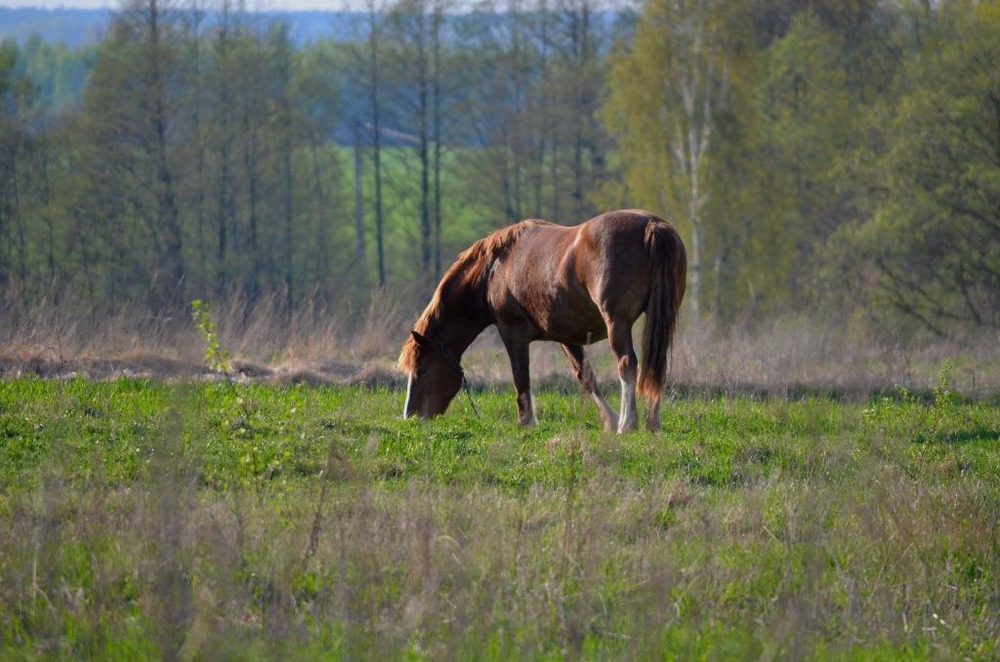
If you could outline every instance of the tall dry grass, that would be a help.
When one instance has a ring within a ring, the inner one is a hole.
[[[282,293],[276,292],[252,299],[239,291],[230,296],[207,302],[222,346],[234,359],[274,366],[315,365],[326,361],[373,362],[388,363],[404,337],[410,321],[406,293],[378,293],[360,304],[351,302],[333,303],[314,298],[289,314]],[[83,359],[132,359],[138,357],[157,357],[192,364],[203,362],[205,344],[191,318],[190,309],[180,309],[168,315],[151,316],[145,304],[124,302],[113,307],[92,308],[71,297],[62,296],[58,304],[47,298],[27,305],[11,292],[0,304],[0,358],[25,361],[36,359],[69,363]]]
[[[986,607],[998,594],[987,578],[1000,576],[996,503],[977,484],[917,482],[875,454],[859,457],[826,445],[807,459],[813,479],[755,476],[734,493],[699,490],[682,480],[622,481],[610,468],[584,472],[596,449],[580,443],[560,487],[534,487],[519,496],[481,484],[460,489],[416,479],[391,487],[349,470],[262,500],[244,492],[198,491],[179,455],[163,454],[149,483],[118,491],[99,481],[71,486],[54,471],[33,503],[16,502],[21,511],[0,543],[7,564],[0,599],[26,606],[30,630],[7,641],[50,657],[108,656],[213,659],[233,656],[388,659],[404,655],[434,659],[644,658],[657,657],[804,659],[816,656],[942,659],[960,653],[982,660],[998,653],[1000,616]],[[555,443],[576,445],[572,431]],[[330,484],[327,499],[319,500],[324,479]]]
[[[950,366],[953,389],[966,395],[982,396],[1000,392],[1000,330],[974,332],[961,339],[900,340],[884,329],[877,331],[812,317],[784,317],[750,329],[743,324],[723,329],[709,322],[696,329],[683,323],[672,354],[669,382],[686,389],[755,392],[784,395],[823,390],[861,397],[901,385],[913,391],[930,391],[946,365]],[[363,303],[312,300],[288,315],[282,293],[276,292],[252,300],[240,292],[210,303],[221,346],[236,360],[284,370],[307,370],[340,365],[340,373],[357,373],[367,368],[391,372],[400,346],[425,302],[408,290],[376,293]],[[27,305],[10,292],[0,304],[0,361],[48,360],[71,365],[78,360],[159,358],[196,367],[203,362],[205,345],[185,309],[168,316],[151,316],[144,304],[125,302],[112,308],[92,308],[64,295],[58,305],[47,299]],[[471,381],[481,383],[509,382],[509,362],[495,329],[488,329],[470,348],[463,361]],[[554,343],[535,343],[532,347],[532,373],[536,381],[571,385],[564,355]],[[612,390],[616,389],[616,362],[604,340],[587,348],[599,380]],[[176,366],[166,363],[152,365],[169,376]]]
[[[699,328],[682,326],[673,348],[667,382],[669,388],[703,392],[752,393],[785,397],[817,393],[837,394],[851,398],[863,398],[900,387],[927,394],[937,385],[943,370],[948,370],[953,390],[970,397],[988,397],[1000,392],[1000,330],[979,332],[964,338],[905,343],[899,340],[863,335],[816,319],[780,318],[761,328],[719,328],[710,322]],[[463,362],[472,381],[501,382],[510,380],[510,369],[503,346],[494,330],[488,330],[473,345]],[[564,355],[555,343],[534,343],[531,350],[532,372],[535,380],[573,387]],[[587,354],[606,393],[618,390],[617,363],[606,340],[587,347]],[[637,337],[641,319],[633,332]]]

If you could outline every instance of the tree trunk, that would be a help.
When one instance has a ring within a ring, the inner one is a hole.
[[[432,109],[433,173],[433,208],[434,242],[434,266],[433,275],[435,280],[442,275],[442,249],[441,240],[442,212],[441,189],[441,143],[442,123],[441,90],[442,79],[441,70],[441,42],[440,29],[443,18],[441,5],[439,1],[435,1],[434,5],[432,41],[433,45],[433,88]]]
[[[381,35],[380,16],[376,11],[374,0],[370,0],[368,7],[369,23],[369,76],[370,105],[372,120],[372,141],[375,194],[376,242],[378,285],[381,290],[386,284],[384,252],[384,224],[381,155],[381,129],[379,87],[380,74],[379,51]]]
[[[167,129],[168,123],[168,94],[164,72],[164,60],[159,7],[156,0],[149,0],[147,20],[149,45],[150,89],[153,99],[154,155],[157,180],[157,223],[163,239],[159,244],[159,266],[166,281],[156,296],[156,306],[160,308],[186,303],[184,296],[184,267],[182,257],[182,233],[172,173],[169,162]]]
[[[354,211],[355,233],[355,261],[360,274],[359,282],[364,285],[365,275],[366,242],[364,224],[364,211],[362,187],[363,168],[362,151],[362,132],[360,122],[356,120],[353,124],[353,137],[354,145],[353,149],[354,161]]]

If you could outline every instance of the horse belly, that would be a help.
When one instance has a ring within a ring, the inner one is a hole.
[[[602,339],[607,333],[600,311],[590,296],[586,286],[570,276],[571,250],[573,236],[569,228],[548,226],[534,231],[522,237],[516,252],[498,268],[491,279],[489,296],[498,326],[510,329],[520,326],[522,336],[532,340],[551,340],[573,344],[584,344]]]
[[[525,336],[535,340],[550,340],[570,344],[587,344],[601,340],[607,336],[607,329],[599,309],[589,296],[573,296],[564,288],[534,288],[506,288],[492,297],[496,323],[502,327],[525,327]]]
[[[570,344],[584,345],[599,341],[607,337],[607,328],[599,309],[589,297],[575,297],[570,300],[562,301],[550,308],[540,328],[544,339]]]
[[[590,293],[591,286],[579,278],[572,253],[568,253],[557,268],[548,274],[549,278],[543,283],[537,283],[535,287],[521,294],[521,300],[530,311],[541,338],[569,344],[589,344],[607,338],[607,329],[603,314]]]

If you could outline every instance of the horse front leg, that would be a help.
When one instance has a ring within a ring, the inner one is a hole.
[[[582,388],[587,391],[597,406],[600,418],[606,432],[614,431],[618,425],[618,415],[608,404],[600,394],[597,388],[596,378],[589,363],[585,357],[584,350],[581,345],[574,345],[560,344],[570,362],[576,376]]]
[[[631,325],[618,322],[610,321],[608,325],[610,347],[618,360],[618,370],[621,383],[621,396],[620,413],[617,432],[622,433],[634,430],[638,424],[638,419],[635,396],[638,367],[638,360],[634,350],[631,331]]]
[[[517,399],[518,413],[518,422],[522,425],[537,425],[537,420],[535,415],[533,398],[530,388],[529,353],[528,342],[513,335],[501,332],[501,336],[507,351],[510,360],[514,385]]]

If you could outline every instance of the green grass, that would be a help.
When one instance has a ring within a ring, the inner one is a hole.
[[[866,402],[685,396],[665,403],[662,434],[606,435],[589,403],[575,393],[538,393],[539,427],[517,427],[512,394],[505,389],[474,394],[478,417],[462,394],[446,415],[429,422],[399,420],[402,394],[383,390],[124,380],[115,382],[15,380],[0,385],[0,657],[370,658],[670,658],[995,659],[1000,649],[1000,402],[966,401],[948,391],[946,378],[929,400],[903,392]]]

